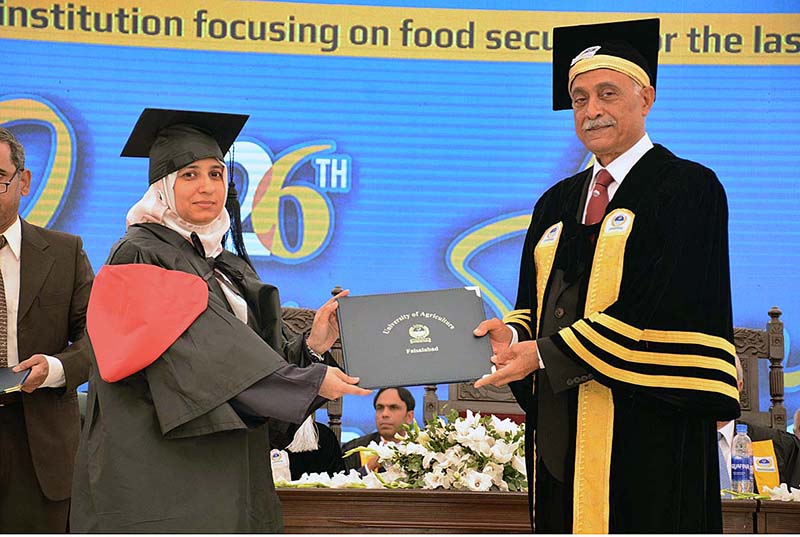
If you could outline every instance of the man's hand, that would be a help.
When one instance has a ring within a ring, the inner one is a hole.
[[[350,290],[344,290],[330,299],[318,309],[317,309],[307,341],[310,348],[320,355],[329,350],[339,336],[339,328],[336,313],[338,306],[337,299],[348,295]]]
[[[371,472],[377,471],[380,467],[377,456],[373,456],[367,460],[365,466],[368,471]]]
[[[494,318],[483,321],[475,328],[473,332],[475,336],[483,336],[488,333],[489,335],[493,353],[496,355],[501,352],[508,349],[511,343],[513,335],[511,329],[498,318]]]
[[[354,385],[359,381],[359,377],[350,377],[338,368],[330,366],[325,366],[328,368],[324,379],[319,391],[319,395],[327,399],[332,400],[336,399],[346,394],[357,395],[368,395],[372,393],[372,390],[367,390]]]
[[[511,346],[493,356],[490,360],[496,365],[497,371],[484,377],[475,382],[474,387],[479,388],[487,385],[504,386],[510,382],[523,379],[539,368],[537,347],[535,341],[525,341]]]
[[[49,363],[43,354],[36,354],[23,361],[13,368],[13,372],[19,372],[30,369],[31,371],[21,388],[25,393],[31,393],[43,384],[49,373]]]

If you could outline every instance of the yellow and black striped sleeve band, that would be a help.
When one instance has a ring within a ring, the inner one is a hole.
[[[504,317],[502,321],[506,324],[513,324],[522,327],[527,333],[529,338],[533,338],[531,327],[531,309],[519,309],[508,312]]]
[[[724,338],[696,332],[639,329],[603,313],[597,313],[560,331],[556,336],[571,353],[604,376],[625,383],[648,387],[694,390],[717,393],[738,400],[737,379],[734,363],[735,350],[732,344]]]

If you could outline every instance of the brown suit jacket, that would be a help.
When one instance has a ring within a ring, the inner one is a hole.
[[[20,289],[17,331],[19,360],[23,361],[32,355],[40,353],[57,357],[63,364],[66,380],[66,388],[40,388],[29,394],[23,393],[24,414],[33,464],[42,491],[50,500],[63,500],[69,498],[80,425],[76,388],[87,380],[90,357],[82,339],[85,333],[85,316],[93,278],[93,270],[83,249],[81,239],[77,236],[32,225],[21,220]]]

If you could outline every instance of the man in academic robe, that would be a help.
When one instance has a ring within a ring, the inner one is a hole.
[[[535,503],[535,531],[546,533],[669,533],[722,532],[715,421],[738,417],[729,274],[726,195],[713,170],[676,156],[665,147],[651,143],[644,121],[655,100],[658,39],[658,19],[555,28],[553,60],[554,110],[572,108],[577,136],[594,157],[590,167],[554,185],[536,203],[523,249],[516,307],[503,321],[492,319],[480,324],[475,335],[491,334],[497,372],[476,382],[476,386],[512,384],[512,390],[526,414],[528,476]]]
[[[84,335],[86,309],[93,277],[93,270],[83,249],[80,237],[34,225],[19,217],[20,196],[29,194],[32,171],[25,167],[25,149],[11,131],[0,127],[0,286],[0,367],[28,373],[20,391],[0,395],[0,533],[63,533],[67,531],[73,469],[80,424],[76,388],[86,381],[90,359]]]
[[[730,471],[731,449],[736,424],[744,424],[747,428],[747,433],[752,442],[770,441],[774,453],[779,483],[786,483],[788,487],[800,488],[800,439],[785,430],[769,428],[742,420],[736,420],[723,423],[719,430],[723,435],[723,439],[720,439],[720,447],[725,446],[724,453],[727,465],[728,476],[730,479]]]

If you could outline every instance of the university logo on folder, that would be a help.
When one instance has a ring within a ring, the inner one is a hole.
[[[339,301],[338,314],[345,369],[349,375],[360,377],[359,385],[366,388],[374,388],[452,383],[473,380],[491,372],[491,346],[488,336],[479,338],[473,335],[473,330],[485,317],[484,305],[477,288],[456,288],[446,290],[343,297]]]

